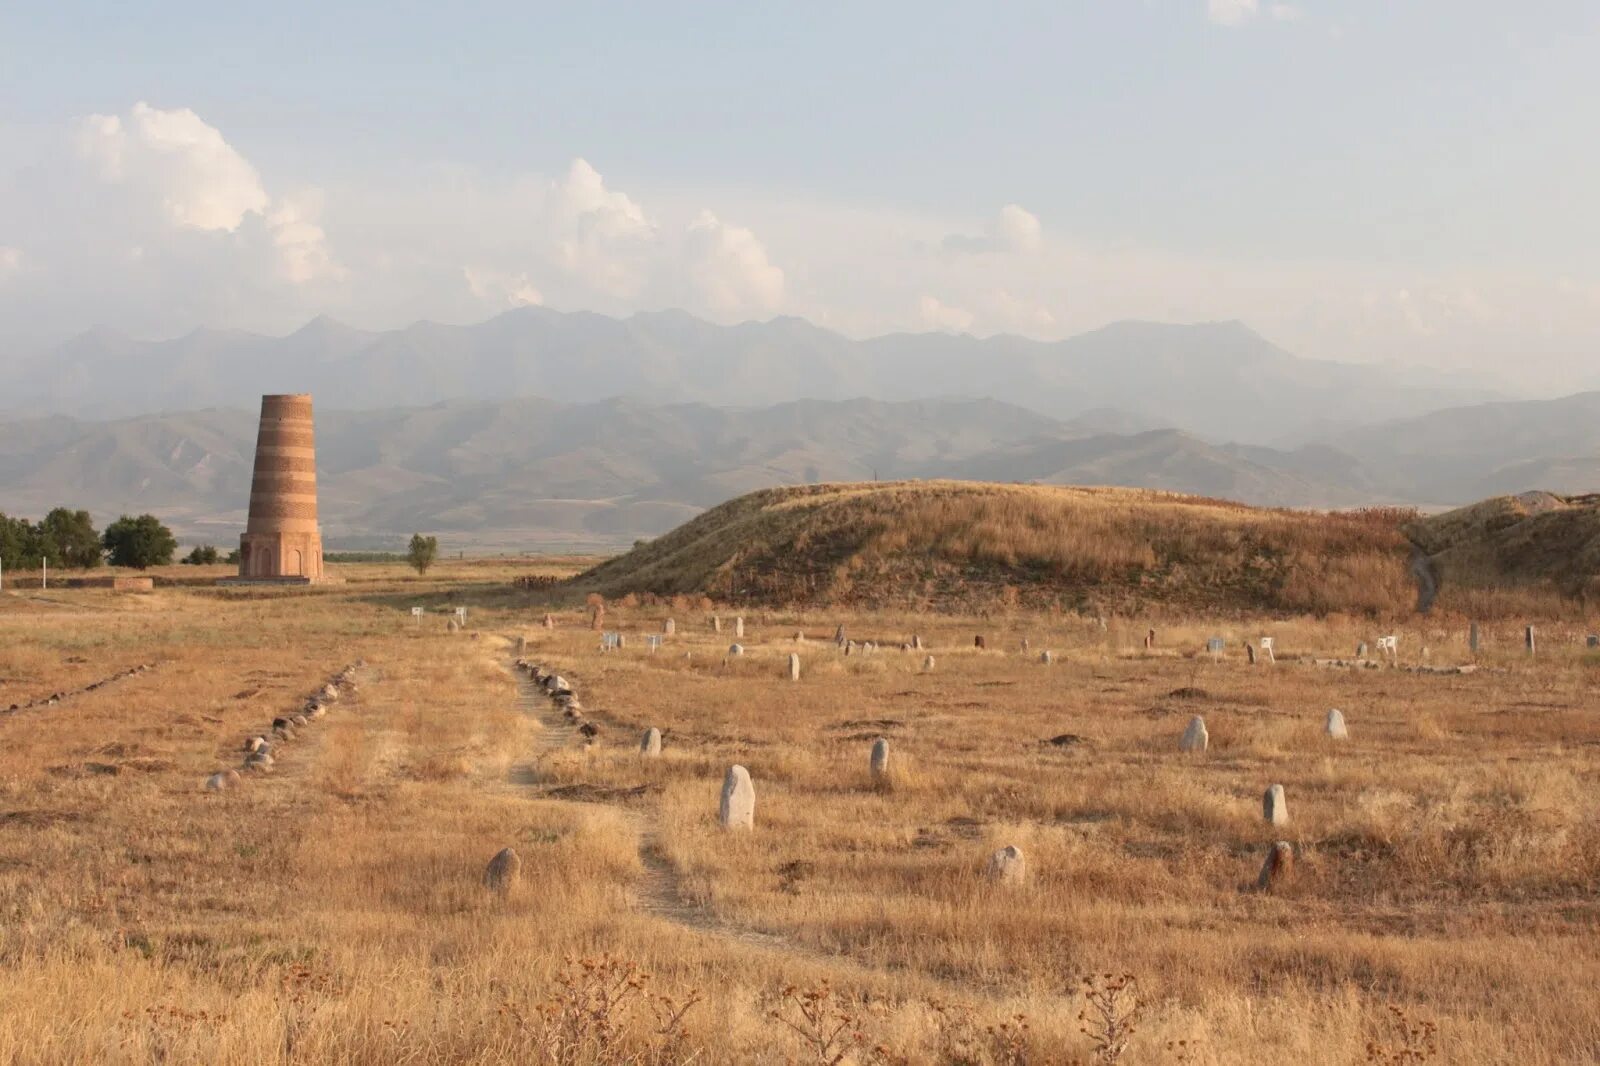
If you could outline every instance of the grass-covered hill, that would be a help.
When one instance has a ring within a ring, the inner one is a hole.
[[[833,603],[866,606],[982,606],[1003,602],[1090,610],[1156,606],[1183,610],[1403,614],[1415,605],[1416,587],[1407,567],[1412,548],[1402,529],[1411,512],[1373,511],[1330,513],[1258,509],[1217,500],[1142,490],[931,481],[824,485],[759,491],[733,499],[575,579],[576,586],[604,594],[706,595],[729,603]]]
[[[1501,496],[1410,523],[1405,532],[1429,558],[1444,594],[1458,597],[1485,590],[1509,595],[1534,590],[1557,593],[1580,604],[1600,596],[1600,495],[1562,496],[1544,492],[1528,492],[1513,496]]]

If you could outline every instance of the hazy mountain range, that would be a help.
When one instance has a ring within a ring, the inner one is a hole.
[[[330,547],[395,546],[416,529],[440,534],[447,546],[539,549],[618,546],[660,532],[733,495],[764,486],[822,481],[931,477],[1149,486],[1275,505],[1334,507],[1393,502],[1445,505],[1535,486],[1568,493],[1600,490],[1600,392],[1555,401],[1481,404],[1390,421],[1295,448],[1212,442],[1116,409],[1101,409],[1064,421],[996,400],[806,401],[740,408],[616,399],[577,404],[537,398],[443,402],[424,407],[359,410],[318,409],[317,424],[322,519]],[[154,511],[188,540],[232,545],[243,525],[256,427],[254,409],[240,407],[97,421],[48,416],[0,421],[0,511],[36,515],[59,502],[88,507],[103,521],[125,511]]]
[[[161,342],[136,341],[105,329],[96,329],[32,359],[3,403],[10,410],[104,417],[253,405],[263,392],[312,392],[322,410],[425,406],[444,400],[497,400],[511,396],[545,396],[580,404],[625,395],[654,402],[764,407],[797,399],[898,401],[947,397],[988,397],[1064,420],[1104,407],[1127,413],[1144,425],[1177,428],[1207,439],[1294,446],[1346,428],[1500,397],[1469,376],[1298,359],[1237,322],[1185,325],[1123,322],[1058,342],[942,334],[898,334],[858,341],[791,317],[722,327],[677,311],[635,314],[625,319],[528,307],[468,327],[422,322],[391,332],[365,332],[322,317],[284,338],[206,329]]]

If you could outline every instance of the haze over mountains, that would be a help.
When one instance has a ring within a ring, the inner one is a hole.
[[[1007,335],[892,334],[859,342],[793,317],[721,327],[678,311],[633,314],[624,319],[526,306],[470,327],[424,323],[373,334],[321,317],[281,339],[234,331],[198,330],[174,340],[144,343],[98,328],[34,359],[7,407],[93,418],[253,404],[262,393],[310,391],[322,410],[425,406],[445,400],[543,396],[577,404],[626,395],[661,403],[762,406],[797,400],[992,398],[1065,420],[1102,407],[1129,413],[1145,425],[1181,429],[1209,440],[1293,446],[1348,427],[1499,397],[1477,380],[1459,375],[1298,359],[1236,322],[1178,325],[1126,321],[1058,342],[1043,342]]]
[[[425,323],[389,333],[366,333],[323,318],[284,338],[204,330],[167,342],[137,342],[97,329],[46,355],[24,379],[22,410],[0,418],[0,511],[30,515],[67,502],[107,519],[123,512],[155,511],[189,540],[231,545],[244,520],[260,394],[310,390],[317,404],[322,517],[330,547],[394,546],[418,529],[443,534],[450,544],[500,548],[613,547],[662,532],[729,497],[761,487],[827,481],[939,478],[1152,487],[1279,506],[1452,505],[1533,487],[1572,493],[1600,489],[1600,392],[1547,401],[1493,400],[1475,381],[1297,359],[1237,323],[1178,326],[1125,322],[1058,343],[948,335],[896,335],[858,342],[791,318],[723,328],[675,311],[613,318],[528,308],[466,328]]]

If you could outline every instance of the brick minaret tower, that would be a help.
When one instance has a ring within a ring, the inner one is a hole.
[[[263,396],[246,532],[242,534],[239,579],[247,581],[317,581],[323,578],[322,546],[318,523],[312,402],[309,394]]]

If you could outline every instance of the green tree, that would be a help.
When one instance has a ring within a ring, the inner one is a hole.
[[[13,518],[0,514],[0,565],[9,570],[28,570],[38,568],[43,560],[59,566],[59,559],[53,558],[40,534],[39,528],[31,524],[27,519]]]
[[[48,513],[36,529],[53,565],[87,569],[99,566],[103,560],[103,549],[100,535],[95,529],[90,514],[85,510],[70,510],[64,507],[58,507]]]
[[[153,515],[146,514],[136,517],[122,516],[107,528],[103,537],[103,543],[113,565],[145,569],[151,566],[171,564],[178,543],[170,530]]]
[[[411,539],[407,557],[409,562],[417,571],[419,575],[423,575],[436,559],[438,550],[437,538],[433,536],[425,536],[417,532]]]
[[[182,559],[181,563],[189,565],[206,565],[218,563],[220,555],[216,547],[208,545],[194,547],[188,555]]]

